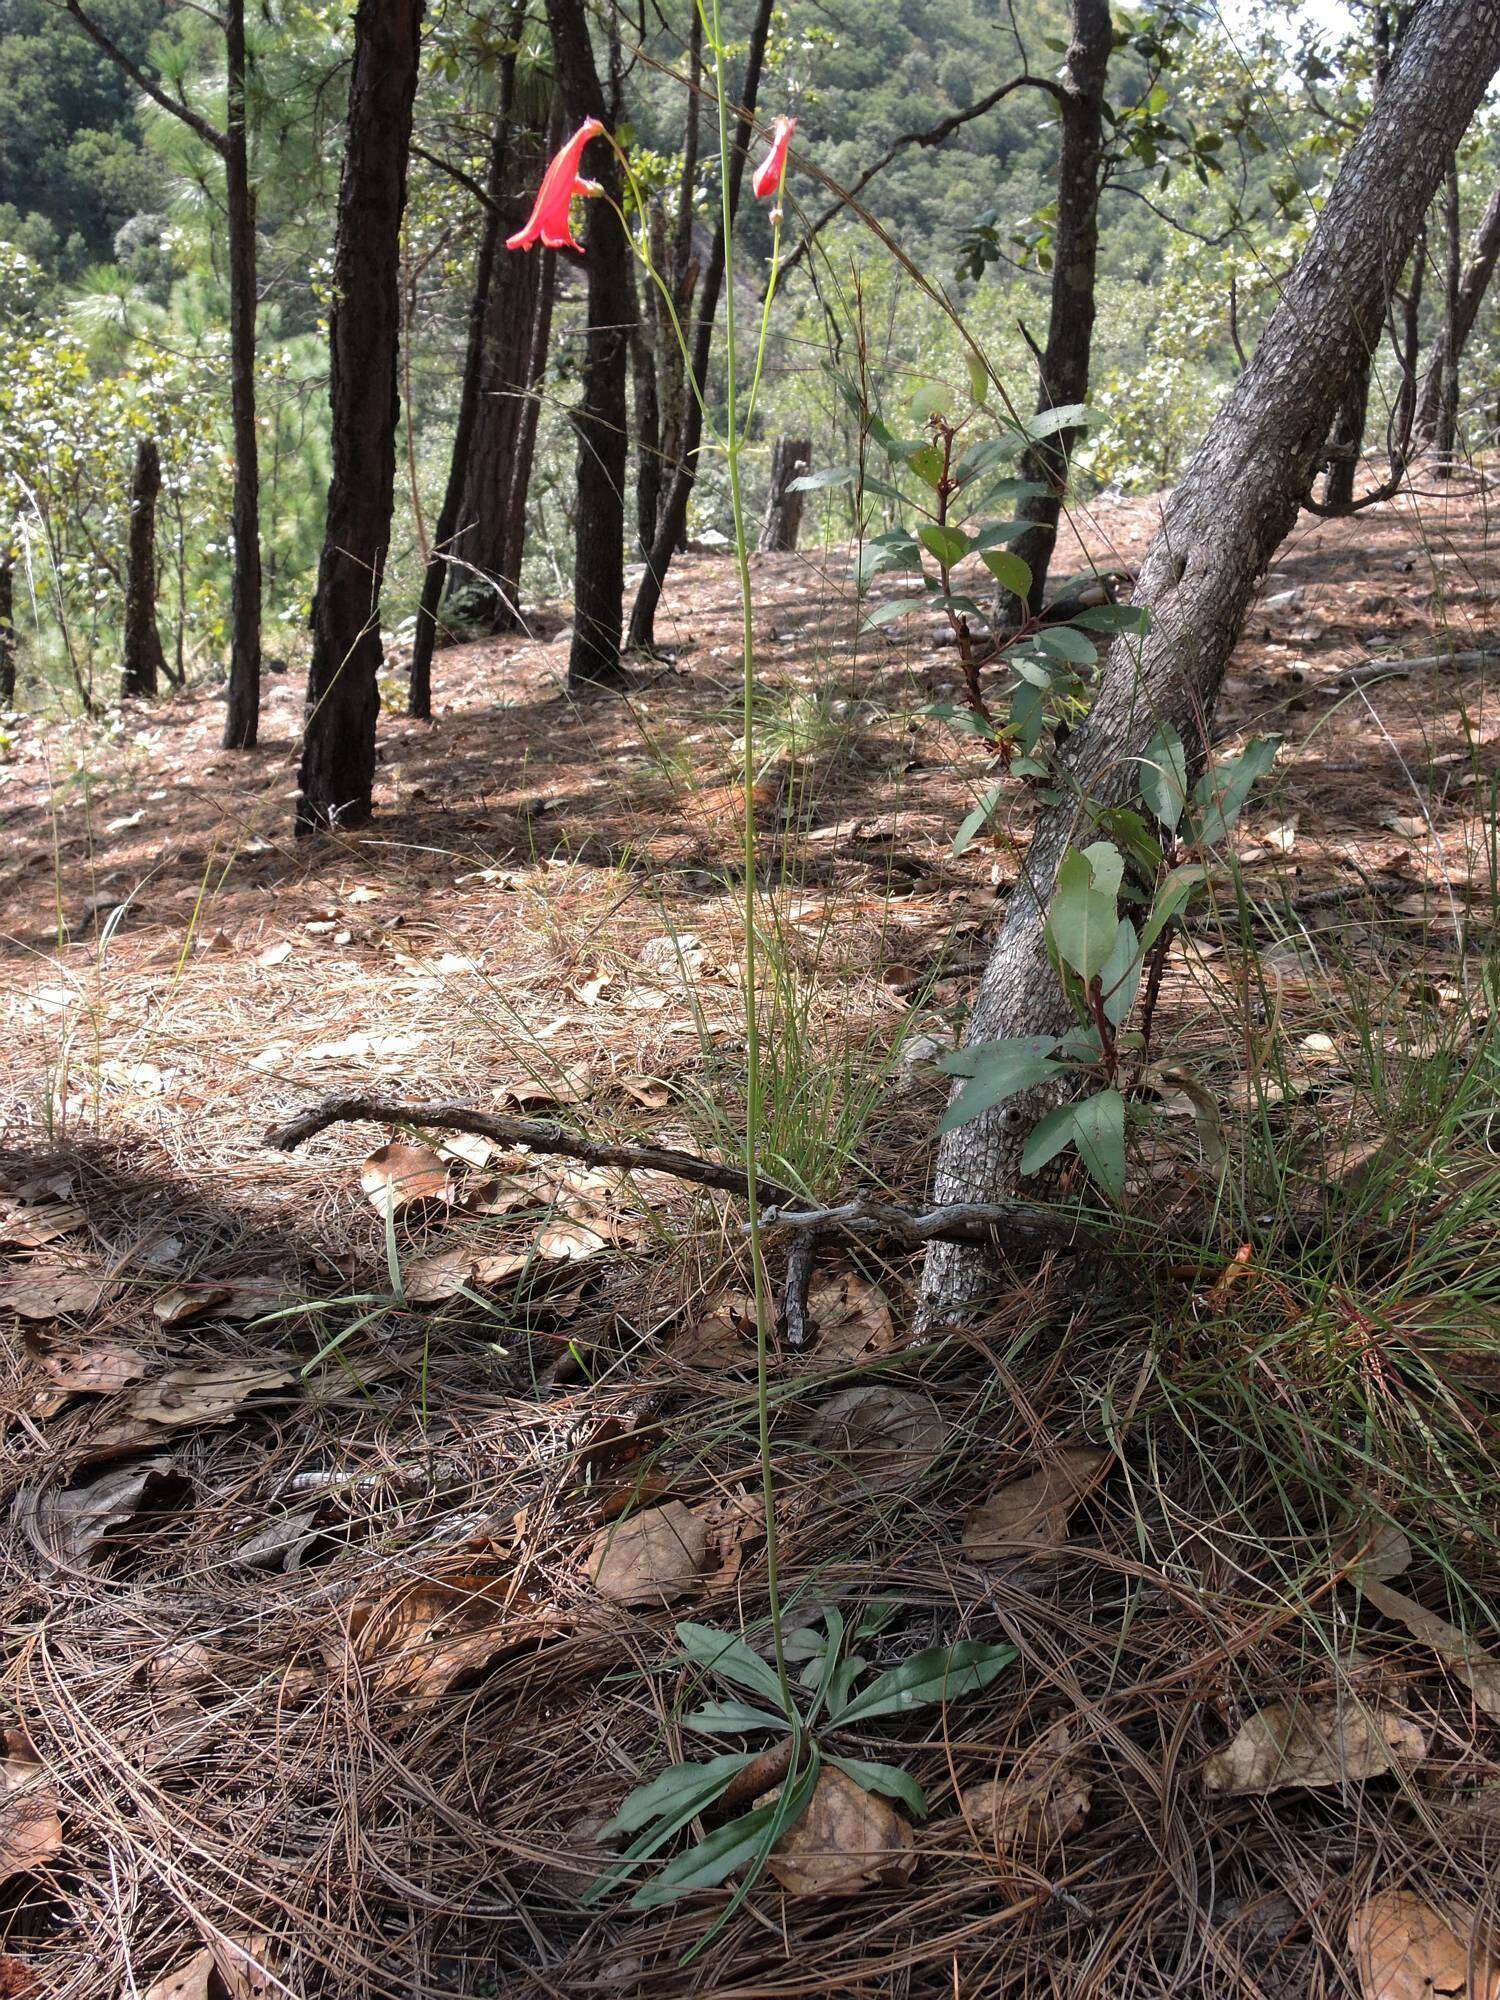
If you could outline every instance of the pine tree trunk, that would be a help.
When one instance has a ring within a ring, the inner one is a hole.
[[[465,358],[448,475],[419,603],[410,672],[408,712],[417,719],[431,718],[431,665],[438,634],[439,606],[447,585],[468,484],[474,442],[484,395],[503,393],[497,383],[486,381],[490,325],[496,314],[496,292],[502,293],[501,324],[519,302],[508,296],[511,290],[533,282],[535,258],[509,258],[502,284],[496,261],[506,256],[500,246],[519,224],[511,219],[516,201],[506,202],[507,169],[513,144],[517,41],[524,23],[526,0],[518,0],[507,28],[508,47],[500,66],[499,102],[490,146],[484,211],[468,321]]]
[[[1094,321],[1106,75],[1114,42],[1108,0],[1072,0],[1070,41],[1061,74],[1061,133],[1047,341],[1042,355],[1038,413],[1088,398]],[[1069,427],[1031,448],[1022,460],[1021,476],[1047,488],[1046,495],[1021,501],[1016,516],[1035,525],[1012,546],[1032,570],[1029,609],[1039,613],[1045,601],[1048,574],[1067,479],[1069,455],[1081,432]]]
[[[549,352],[556,287],[558,253],[544,250],[539,257],[531,314],[529,350],[518,408],[515,439],[505,491],[499,548],[498,587],[493,628],[497,634],[521,629],[521,583],[529,494]]]
[[[1449,161],[1446,177],[1444,207],[1445,259],[1444,321],[1440,345],[1441,357],[1440,389],[1433,442],[1438,476],[1447,476],[1454,468],[1458,439],[1458,358],[1460,345],[1457,330],[1461,282],[1461,223],[1458,169],[1456,157]]]
[[[9,710],[14,707],[16,690],[16,638],[14,620],[14,572],[12,560],[7,556],[0,564],[0,709]]]
[[[1076,799],[1116,804],[1132,792],[1140,755],[1158,724],[1169,720],[1201,757],[1227,661],[1248,604],[1311,483],[1338,405],[1374,341],[1422,217],[1500,61],[1500,4],[1495,0],[1429,0],[1414,15],[1384,88],[1351,149],[1249,367],[1243,372],[1179,485],[1142,567],[1134,601],[1151,608],[1152,626],[1145,638],[1120,638],[1110,650],[1091,715],[1069,742],[1061,800],[1042,815],[988,964],[967,1032],[970,1043],[1057,1031],[1071,1024],[1046,950],[1043,925],[1060,858],[1081,829]],[[953,1130],[940,1144],[933,1187],[938,1202],[1001,1201],[1015,1193],[1023,1138],[1041,1109],[1032,1093]],[[981,1250],[945,1245],[930,1248],[924,1269],[922,1318],[929,1326],[977,1301],[994,1283],[994,1266]]]
[[[165,664],[156,618],[157,578],[156,545],[156,510],[161,481],[159,451],[154,438],[146,437],[137,442],[131,483],[121,688],[122,697],[150,697],[156,695]]]
[[[248,166],[244,0],[229,0],[226,18],[227,118],[225,153],[230,311],[230,366],[231,418],[235,458],[232,514],[234,552],[231,617],[232,631],[230,671],[223,744],[226,749],[251,748],[257,741],[261,674],[261,574],[255,372],[257,277],[255,197]]]
[[[716,315],[724,276],[726,249],[721,211],[704,277],[690,363],[692,385],[684,405],[680,466],[672,480],[658,518],[657,531],[632,608],[629,631],[630,649],[648,651],[655,647],[654,619],[671,561],[684,539],[702,432],[701,399],[706,391]],[[731,152],[728,207],[731,225],[737,211],[773,10],[773,0],[760,0],[751,30],[741,91],[742,116],[737,120]]]
[[[299,829],[361,823],[371,812],[382,648],[379,622],[381,586],[391,526],[398,410],[399,250],[424,0],[359,0],[335,238],[330,377],[333,463],[323,548],[312,616],[313,642],[300,779]]]
[[[1460,360],[1500,256],[1500,185],[1496,186],[1476,231],[1459,283],[1456,307],[1452,315],[1452,338],[1456,360]],[[1446,327],[1435,348],[1424,379],[1415,427],[1418,438],[1431,444],[1436,431],[1442,391],[1448,331]]]
[[[1374,358],[1373,352],[1362,357],[1336,414],[1325,451],[1326,473],[1322,501],[1326,507],[1348,508],[1354,500],[1358,469],[1363,453]]]
[[[758,543],[760,552],[788,552],[796,549],[804,503],[802,491],[788,491],[792,481],[808,471],[811,461],[811,440],[806,438],[780,437],[773,446],[768,503]]]
[[[627,378],[630,323],[629,247],[617,213],[623,194],[619,162],[602,139],[590,152],[588,171],[603,192],[588,203],[584,262],[587,284],[587,332],[581,396],[570,415],[578,438],[574,578],[574,627],[567,684],[573,693],[620,684],[624,677],[620,648],[624,590],[624,493],[628,453]],[[558,79],[568,125],[575,129],[591,116],[606,124],[608,114],[589,37],[588,18],[582,0],[546,0]]]

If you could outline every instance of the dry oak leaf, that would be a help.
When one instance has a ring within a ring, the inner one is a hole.
[[[866,1354],[890,1352],[896,1345],[896,1329],[889,1303],[880,1288],[851,1269],[825,1279],[812,1287],[808,1301],[808,1313],[819,1330],[815,1353],[821,1362],[852,1361]]]
[[[13,1754],[0,1759],[0,1884],[19,1873],[36,1871],[62,1850],[63,1840],[56,1789],[46,1778],[42,1765],[31,1757]]]
[[[1205,1789],[1237,1795],[1262,1794],[1292,1786],[1313,1788],[1378,1778],[1421,1761],[1428,1749],[1428,1737],[1414,1721],[1392,1711],[1331,1702],[1314,1704],[1275,1704],[1251,1715],[1226,1747],[1208,1757],[1202,1767]]]
[[[48,1202],[33,1206],[9,1196],[0,1198],[0,1244],[8,1248],[36,1249],[83,1226],[86,1219],[83,1208],[72,1202]]]
[[[1464,1941],[1437,1910],[1412,1891],[1377,1892],[1357,1908],[1348,1927],[1348,1944],[1364,2000],[1500,2000],[1500,1966],[1482,1946]]]
[[[36,1392],[31,1405],[33,1415],[50,1416],[74,1395],[109,1395],[123,1390],[143,1377],[148,1367],[144,1355],[127,1347],[102,1346],[43,1352],[39,1363],[48,1386]]]
[[[378,1691],[429,1702],[443,1694],[462,1676],[483,1669],[502,1655],[545,1637],[561,1624],[561,1613],[542,1606],[512,1579],[488,1571],[421,1581],[393,1596],[352,1608],[349,1623],[350,1644],[357,1662],[371,1670]]]
[[[252,1937],[241,1941],[221,1939],[199,1951],[146,1989],[140,2000],[267,2000],[273,1991],[270,1979],[257,1960],[263,1942]]]
[[[101,1269],[38,1261],[19,1267],[0,1287],[0,1310],[9,1309],[25,1319],[45,1322],[67,1317],[84,1317],[96,1310],[114,1288]]]
[[[173,1427],[220,1423],[233,1416],[252,1395],[289,1385],[295,1380],[295,1371],[287,1365],[231,1361],[199,1368],[176,1368],[134,1391],[123,1406],[121,1428],[128,1424]]]
[[[1055,1548],[1066,1541],[1069,1516],[1101,1477],[1110,1461],[1110,1453],[1094,1447],[1073,1447],[1058,1451],[1043,1469],[1020,1479],[1006,1482],[966,1515],[962,1536],[963,1547],[975,1561],[1017,1553],[1034,1554],[1042,1550]]]
[[[876,1384],[850,1387],[831,1396],[815,1413],[809,1433],[811,1442],[835,1464],[866,1485],[887,1485],[914,1480],[926,1471],[947,1444],[948,1427],[929,1395]]]
[[[823,1768],[805,1812],[775,1845],[767,1863],[770,1873],[791,1895],[809,1897],[849,1897],[869,1888],[905,1882],[911,1876],[917,1859],[912,1828],[887,1804],[835,1768]],[[774,1793],[757,1803],[768,1803]]]
[[[446,1202],[452,1198],[447,1164],[433,1148],[425,1144],[394,1141],[377,1148],[363,1161],[360,1171],[361,1185],[373,1209],[381,1216],[398,1213],[409,1206],[429,1202]]]
[[[708,1561],[706,1525],[700,1516],[676,1500],[600,1529],[592,1544],[587,1566],[589,1579],[600,1595],[617,1604],[630,1605],[670,1602],[694,1588]]]
[[[1006,1779],[988,1781],[967,1788],[961,1795],[962,1812],[984,1850],[996,1859],[1016,1847],[1050,1849],[1085,1821],[1091,1801],[1091,1788],[1079,1770],[1066,1723],[1058,1722],[1041,1735]]]
[[[60,1561],[80,1560],[113,1529],[132,1519],[150,1488],[173,1475],[172,1461],[164,1456],[142,1460],[114,1469],[86,1485],[59,1489],[44,1495],[35,1508],[38,1534]]]
[[[172,1285],[156,1296],[152,1303],[152,1315],[163,1327],[173,1327],[184,1324],[231,1300],[233,1296],[233,1286],[220,1283],[194,1283]]]

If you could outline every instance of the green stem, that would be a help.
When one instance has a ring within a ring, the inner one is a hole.
[[[725,264],[726,451],[742,618],[742,772],[744,905],[743,912],[747,1068],[744,1164],[747,1187],[747,1214],[756,1320],[757,1408],[762,1495],[766,1535],[767,1586],[776,1669],[788,1715],[795,1715],[784,1653],[770,1425],[769,1362],[771,1307],[761,1237],[757,1169],[764,1119],[764,1091],[758,1021],[758,969],[756,943],[756,874],[753,607],[740,459],[743,441],[739,418],[732,211],[730,193],[732,151],[728,118],[729,99],[719,0],[699,1],[713,55],[719,138],[721,211]],[[762,315],[755,374],[757,386],[765,353],[769,299]]]

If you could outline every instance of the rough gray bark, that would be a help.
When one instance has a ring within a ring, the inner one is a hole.
[[[1134,601],[1153,613],[1148,635],[1117,639],[1108,656],[1091,716],[1068,743],[1065,800],[1042,816],[987,966],[968,1030],[969,1043],[1060,1030],[1069,1024],[1042,930],[1060,859],[1080,826],[1074,797],[1117,803],[1134,790],[1138,758],[1159,723],[1170,720],[1200,757],[1204,752],[1223,673],[1251,597],[1308,489],[1339,403],[1377,332],[1427,206],[1500,60],[1500,0],[1430,0],[1415,13],[1384,88],[1348,157],[1259,346],[1179,484],[1141,570]],[[954,1130],[940,1145],[932,1194],[937,1204],[1000,1200],[1015,1192],[1021,1144],[1040,1107],[1019,1099]],[[983,1251],[935,1244],[923,1269],[923,1318],[928,1325],[977,1301],[993,1284],[994,1266]]]
[[[156,695],[165,664],[157,622],[156,510],[161,481],[159,453],[154,437],[138,440],[132,473],[126,577],[121,691],[123,697]]]
[[[758,544],[760,552],[788,552],[796,549],[803,511],[804,494],[788,490],[792,481],[808,471],[811,461],[811,442],[808,438],[779,437],[773,448],[767,506]]]
[[[301,765],[297,830],[363,822],[371,814],[382,645],[378,610],[392,516],[398,407],[399,251],[424,0],[360,0],[354,23],[354,51],[335,240],[330,341],[330,392],[333,460],[323,546],[312,616],[313,644]]]
[[[1042,359],[1037,413],[1087,399],[1095,310],[1099,199],[1104,138],[1103,107],[1113,34],[1108,0],[1072,0],[1070,41],[1059,81],[1060,141],[1048,333]],[[1017,517],[1034,525],[1013,547],[1033,572],[1028,606],[1034,615],[1042,609],[1067,475],[1068,457],[1080,433],[1068,428],[1030,449],[1021,463],[1022,477],[1048,487],[1046,495],[1020,502]]]
[[[1455,362],[1461,358],[1500,255],[1500,185],[1496,186],[1475,233],[1459,283],[1456,307],[1452,316],[1452,344]],[[1449,333],[1445,325],[1424,378],[1415,429],[1419,438],[1430,443],[1437,427]]]

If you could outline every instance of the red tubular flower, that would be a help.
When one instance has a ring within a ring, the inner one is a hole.
[[[583,152],[590,140],[604,130],[600,121],[590,116],[549,163],[531,213],[523,229],[507,240],[507,250],[528,249],[540,242],[545,248],[581,251],[582,246],[573,237],[570,218],[571,205],[575,195],[597,195],[599,185],[581,178],[578,171]]]
[[[796,125],[796,119],[779,116],[774,121],[771,150],[754,172],[752,184],[754,194],[758,199],[774,198],[779,195],[786,170],[789,142]]]

